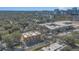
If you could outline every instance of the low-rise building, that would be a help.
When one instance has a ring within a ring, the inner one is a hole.
[[[74,29],[73,28],[73,26],[72,21],[58,21],[50,23],[39,24],[39,27],[42,29],[39,29],[43,32],[50,33],[56,34],[54,33],[64,32],[70,30]]]
[[[65,47],[67,45],[64,44],[54,43],[52,44],[48,45],[50,46],[44,47],[40,50],[45,51],[59,51]]]

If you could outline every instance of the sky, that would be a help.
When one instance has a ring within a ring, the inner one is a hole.
[[[65,10],[70,8],[72,7],[0,7],[0,11],[37,11],[46,10],[50,11],[58,8],[59,9],[64,9]]]

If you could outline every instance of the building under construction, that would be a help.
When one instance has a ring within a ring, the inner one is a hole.
[[[23,33],[20,40],[23,44],[25,46],[31,46],[35,44],[37,44],[43,41],[44,40],[43,36],[40,32],[36,31],[28,31],[30,32]]]

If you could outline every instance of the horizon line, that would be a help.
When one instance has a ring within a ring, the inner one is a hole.
[[[0,11],[54,11],[52,10],[57,9],[64,10],[71,9],[73,7],[0,7]]]

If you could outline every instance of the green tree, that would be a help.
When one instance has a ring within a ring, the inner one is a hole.
[[[63,39],[65,42],[71,45],[75,45],[75,41],[74,37],[70,35],[71,36],[64,36]]]

